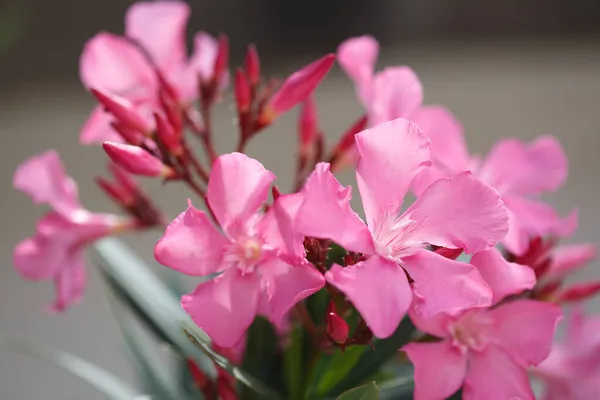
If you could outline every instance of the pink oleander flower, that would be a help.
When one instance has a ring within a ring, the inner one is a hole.
[[[216,39],[204,32],[197,32],[194,41],[194,53],[188,58],[186,53],[185,32],[190,10],[186,3],[179,1],[158,1],[154,2],[137,2],[128,8],[125,19],[125,36],[120,36],[102,31],[87,42],[80,59],[80,77],[86,88],[114,94],[125,98],[139,109],[140,113],[150,116],[153,110],[159,103],[159,90],[163,85],[161,78],[173,89],[180,104],[185,106],[197,97],[198,79],[208,80],[212,78],[218,47]],[[80,137],[83,144],[94,144],[106,141],[123,141],[111,127],[112,116],[103,110],[102,106],[97,106],[84,126]]]
[[[303,246],[303,237],[295,230],[294,219],[302,198],[301,194],[279,196],[267,213],[260,215],[259,210],[267,198],[270,185],[275,178],[274,174],[267,170],[257,161],[239,153],[221,155],[214,163],[207,189],[207,200],[211,211],[222,229],[223,235],[214,227],[205,213],[191,206],[171,223],[155,248],[156,259],[164,265],[190,275],[199,276],[221,273],[213,279],[199,284],[195,290],[182,298],[182,305],[198,326],[205,330],[218,346],[231,347],[237,345],[258,312],[265,315],[275,324],[279,324],[287,311],[299,301],[321,289],[325,283],[324,277],[306,261]]]
[[[586,317],[581,309],[576,309],[570,317],[565,340],[555,343],[549,357],[534,369],[534,375],[545,382],[545,400],[588,400],[596,398],[600,392],[600,316]]]
[[[14,250],[13,258],[16,269],[25,278],[31,280],[53,280],[56,288],[56,299],[51,309],[61,311],[80,300],[87,280],[84,265],[84,252],[85,246],[100,238],[120,230],[134,227],[135,221],[108,214],[93,213],[83,208],[79,201],[76,183],[65,172],[58,154],[54,151],[48,151],[31,158],[18,167],[13,178],[13,186],[31,196],[35,203],[46,203],[53,209],[38,222],[36,234],[20,242]]]
[[[463,385],[463,400],[504,400],[509,399],[534,400],[527,373],[527,367],[538,365],[549,355],[556,326],[561,317],[561,310],[557,305],[531,300],[518,300],[489,309],[470,309],[456,316],[441,314],[433,319],[427,320],[413,313],[411,317],[418,329],[442,339],[438,342],[428,343],[412,343],[402,347],[414,366],[415,400],[436,400],[448,398]]]
[[[401,213],[402,202],[413,178],[431,164],[430,141],[416,125],[404,119],[396,119],[356,134],[356,144],[360,157],[357,169],[357,180],[366,216],[366,224],[350,209],[351,187],[343,188],[330,171],[328,163],[320,163],[309,177],[303,190],[304,199],[297,217],[297,229],[307,236],[331,239],[349,251],[361,253],[367,256],[366,260],[345,268],[334,264],[326,275],[327,281],[345,293],[364,318],[375,336],[385,338],[392,334],[414,299],[416,309],[427,317],[442,312],[457,313],[467,308],[490,305],[492,294],[488,286],[472,265],[454,261],[426,249],[428,244],[450,248],[462,248],[468,253],[476,253],[494,246],[506,234],[508,218],[505,207],[496,192],[467,172],[436,182],[405,211]],[[412,293],[407,274],[412,280]]]

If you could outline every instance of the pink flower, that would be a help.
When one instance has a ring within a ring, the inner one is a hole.
[[[207,199],[211,210],[222,229],[223,235],[214,227],[205,213],[191,206],[171,223],[155,248],[156,259],[164,265],[190,275],[201,276],[220,273],[216,278],[199,284],[195,290],[182,298],[182,305],[196,323],[207,332],[219,347],[232,347],[238,343],[258,312],[264,313],[277,325],[286,313],[296,303],[322,288],[325,282],[323,276],[309,265],[305,258],[301,235],[297,233],[293,221],[302,198],[299,194],[280,196],[266,214],[259,214],[260,207],[266,201],[270,185],[276,177],[257,161],[238,152],[221,156],[214,163],[207,189]]]
[[[471,307],[489,305],[492,297],[490,289],[473,266],[448,259],[425,248],[429,244],[451,248],[462,248],[469,253],[474,253],[493,247],[506,233],[508,220],[505,207],[496,192],[467,172],[435,183],[401,215],[402,200],[414,177],[431,164],[430,144],[423,132],[414,124],[404,119],[397,119],[356,134],[356,143],[360,158],[357,170],[357,179],[366,217],[366,224],[350,209],[351,189],[342,187],[330,171],[328,163],[320,163],[309,177],[303,190],[304,200],[297,217],[298,230],[308,236],[331,239],[346,249],[368,256],[367,260],[345,268],[335,264],[326,275],[327,280],[347,295],[368,324],[375,336],[383,338],[392,334],[413,300],[407,274],[413,279],[412,290],[417,310],[428,317],[443,312],[457,313]]]
[[[125,19],[125,37],[105,32],[101,32],[87,42],[80,59],[80,78],[86,87],[112,93],[125,98],[138,107],[149,114],[158,103],[159,90],[161,83],[158,74],[174,89],[181,104],[186,105],[197,97],[198,77],[202,79],[211,79],[218,47],[217,41],[211,36],[203,32],[196,33],[193,54],[188,58],[186,54],[185,31],[190,12],[189,7],[186,3],[177,1],[136,2],[128,9]],[[98,106],[94,110],[81,131],[81,141],[85,144],[100,143],[104,141],[119,141],[119,136],[110,127],[111,116]]]
[[[469,170],[484,182],[495,188],[499,192],[509,211],[510,218],[509,231],[502,243],[510,252],[521,256],[527,249],[530,238],[537,236],[553,235],[566,236],[572,234],[577,224],[577,214],[573,213],[564,219],[559,217],[551,206],[536,198],[543,193],[557,190],[564,182],[567,176],[567,159],[558,141],[550,136],[543,136],[526,145],[517,139],[505,139],[497,143],[488,155],[482,162],[468,153],[461,126],[448,111],[440,107],[424,107],[411,116],[412,120],[421,127],[431,140],[434,166],[416,178],[413,187],[416,194],[420,193],[436,180]]]
[[[597,397],[600,392],[600,316],[586,317],[581,309],[576,309],[570,317],[564,341],[555,343],[549,357],[534,370],[534,374],[545,382],[546,390],[544,400],[589,400]]]
[[[35,203],[46,203],[53,209],[38,222],[36,234],[19,243],[14,250],[13,258],[16,269],[25,278],[31,280],[53,280],[56,287],[56,299],[52,308],[57,311],[61,311],[79,300],[82,295],[86,279],[83,256],[84,247],[93,241],[121,229],[125,229],[132,226],[132,221],[122,219],[114,215],[93,213],[83,208],[79,202],[76,184],[65,172],[58,154],[54,151],[47,151],[24,162],[16,171],[13,178],[13,186],[31,196]]]
[[[428,343],[410,343],[403,348],[414,365],[415,400],[435,400],[447,398],[463,386],[463,400],[479,400],[534,399],[527,374],[527,368],[539,364],[549,355],[556,326],[561,317],[561,309],[552,304],[530,300],[520,300],[504,304],[494,309],[472,309],[454,317],[442,314],[432,320],[425,320],[416,315],[411,315],[413,322],[420,330],[440,338],[440,342]]]

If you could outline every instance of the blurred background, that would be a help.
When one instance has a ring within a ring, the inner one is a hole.
[[[231,36],[233,64],[240,63],[247,43],[256,42],[268,75],[283,77],[316,57],[335,50],[341,39],[370,32],[382,42],[381,66],[405,64],[414,68],[424,83],[427,104],[446,104],[464,123],[471,151],[484,154],[497,139],[506,135],[529,139],[541,134],[553,134],[561,140],[570,158],[570,179],[562,190],[548,198],[563,214],[577,206],[580,212],[580,228],[570,241],[591,241],[600,244],[600,214],[598,210],[600,159],[600,3],[596,0],[485,0],[395,0],[367,1],[193,0],[189,34],[201,29],[216,34],[223,31]],[[0,147],[0,183],[3,197],[0,217],[0,335],[21,337],[70,351],[95,362],[125,379],[133,379],[101,281],[93,268],[85,301],[64,315],[54,316],[43,311],[52,298],[52,286],[21,281],[11,267],[12,248],[19,240],[33,233],[35,221],[44,211],[33,206],[28,198],[12,190],[10,181],[15,167],[27,157],[50,147],[60,150],[69,173],[78,180],[84,204],[94,211],[115,210],[93,184],[92,177],[102,172],[105,160],[99,148],[78,146],[78,133],[94,102],[78,81],[78,57],[85,41],[100,30],[122,33],[124,12],[131,2],[124,0],[1,0],[0,5],[0,136],[4,141]],[[24,357],[0,353],[0,399],[102,399],[79,380],[56,368]],[[330,144],[361,112],[351,84],[336,67],[316,93],[323,127]],[[290,161],[295,144],[295,113],[291,113],[255,140],[248,150],[277,174],[283,187],[291,180],[294,167]],[[148,189],[172,217],[185,208],[187,190],[175,184],[165,187],[148,181]],[[218,147],[222,152],[231,151],[237,138],[229,107],[232,103],[230,95],[217,112]],[[152,247],[161,231],[125,239],[152,263]],[[579,275],[580,279],[600,276],[599,263]],[[351,173],[342,177],[351,183]]]

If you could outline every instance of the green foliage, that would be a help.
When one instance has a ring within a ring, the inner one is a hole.
[[[343,393],[335,399],[337,400],[378,400],[380,391],[378,387],[375,382],[371,382],[362,386],[351,389]]]

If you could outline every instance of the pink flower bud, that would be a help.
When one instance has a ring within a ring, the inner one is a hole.
[[[215,85],[218,85],[223,75],[228,67],[229,61],[229,40],[227,36],[223,34],[219,36],[219,40],[217,54],[215,58],[214,68],[213,73],[213,81]]]
[[[329,337],[336,343],[341,345],[345,343],[347,339],[349,331],[348,325],[344,319],[337,315],[335,308],[335,305],[332,301],[328,307],[328,311],[326,319],[327,326],[326,327],[326,332]]]
[[[124,191],[128,196],[133,197],[137,196],[141,190],[137,182],[130,175],[117,165],[114,163],[108,163],[108,169],[111,174],[114,178],[120,189]]]
[[[145,141],[145,136],[137,130],[132,129],[118,122],[114,121],[110,123],[110,124],[113,129],[117,132],[126,143],[137,146],[141,145]]]
[[[143,149],[139,147],[130,145],[111,142],[104,142],[102,146],[104,150],[114,163],[115,163],[126,171],[135,175],[140,175],[158,177],[171,178],[175,176],[175,171],[166,165],[160,160]]]
[[[134,199],[130,196],[121,188],[102,177],[96,177],[96,183],[107,196],[113,200],[118,204],[124,206],[129,206],[133,204]]]
[[[241,114],[247,114],[250,108],[251,98],[251,90],[246,76],[242,70],[238,69],[235,76],[235,95],[237,104],[238,112]]]
[[[589,283],[576,284],[567,289],[558,295],[555,302],[559,303],[576,302],[584,300],[597,294],[600,292],[600,282],[593,282]]]
[[[314,101],[310,96],[304,103],[300,114],[299,123],[300,145],[301,153],[307,153],[311,147],[317,135],[319,134],[318,129],[318,118]]]
[[[348,164],[355,162],[357,157],[354,138],[356,134],[366,129],[368,119],[366,115],[358,120],[343,134],[338,143],[333,150],[330,158],[331,168],[332,171],[338,171]]]
[[[153,129],[152,125],[149,122],[136,108],[130,101],[120,96],[95,89],[91,89],[91,92],[104,107],[107,111],[113,115],[120,125],[126,128],[146,134],[150,133]]]
[[[266,126],[277,116],[289,110],[297,104],[307,99],[313,92],[334,64],[335,58],[334,54],[329,54],[297,71],[287,78],[279,89],[274,94],[259,117],[259,125]]]
[[[161,114],[155,113],[154,115],[156,123],[156,127],[157,139],[164,147],[169,153],[177,156],[182,154],[183,150],[181,143],[180,137],[168,121]]]
[[[245,60],[245,71],[248,78],[249,83],[253,86],[257,86],[260,82],[261,75],[260,66],[260,61],[258,53],[255,45],[251,44],[248,47]]]

